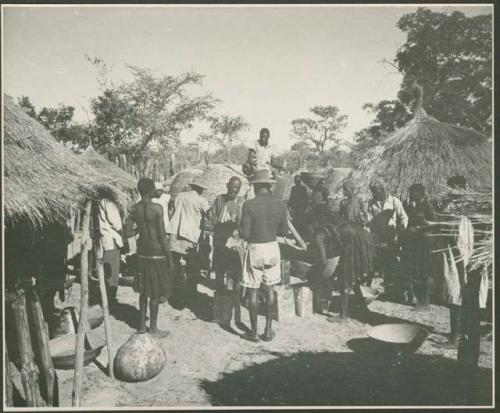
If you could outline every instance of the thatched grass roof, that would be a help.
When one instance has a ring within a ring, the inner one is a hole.
[[[133,191],[136,190],[137,184],[137,180],[135,177],[123,170],[100,154],[94,149],[92,145],[89,145],[82,154],[81,157],[99,172],[104,174],[112,178],[112,182],[109,183],[123,190]]]
[[[461,175],[465,177],[469,187],[473,189],[491,185],[492,177],[492,145],[487,136],[468,128],[453,125],[439,121],[428,115],[421,106],[416,111],[413,119],[403,127],[387,137],[378,145],[369,151],[355,168],[351,176],[359,187],[361,197],[368,197],[370,193],[368,185],[372,178],[381,178],[387,185],[388,189],[392,194],[402,198],[406,198],[408,187],[415,183],[422,183],[431,199],[437,199],[443,186],[449,177],[456,175]]]
[[[22,220],[27,220],[36,226],[67,216],[70,210],[85,199],[96,197],[100,189],[108,190],[122,207],[127,201],[127,195],[119,189],[111,185],[112,179],[104,176],[53,138],[48,130],[18,107],[11,97],[4,95],[4,117],[3,122],[4,142],[4,212],[7,223]]]

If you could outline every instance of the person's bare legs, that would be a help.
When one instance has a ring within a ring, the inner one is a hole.
[[[349,289],[345,289],[341,291],[340,299],[341,301],[341,313],[338,315],[329,316],[326,320],[333,323],[338,322],[343,323],[347,322],[348,318],[349,306]]]
[[[271,341],[274,337],[274,333],[272,329],[272,322],[275,306],[275,292],[273,286],[266,286],[266,322],[264,334],[261,338],[266,341]]]
[[[151,334],[159,338],[163,338],[167,336],[168,336],[169,332],[158,329],[157,324],[158,315],[159,309],[159,299],[150,299],[150,313],[151,317],[150,326],[150,330]]]
[[[257,342],[259,341],[257,330],[258,308],[258,288],[247,288],[249,313],[251,326],[251,331],[242,335],[242,339],[243,338],[250,341]]]
[[[139,333],[143,333],[146,332],[146,318],[148,299],[145,295],[141,294],[139,298],[140,321],[140,322],[138,330]]]

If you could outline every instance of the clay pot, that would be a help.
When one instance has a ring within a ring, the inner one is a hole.
[[[166,363],[166,355],[163,349],[155,339],[149,333],[134,333],[120,348],[117,352],[114,361],[114,372],[116,377],[121,380],[129,382],[136,382],[148,380],[158,375],[163,369]]]

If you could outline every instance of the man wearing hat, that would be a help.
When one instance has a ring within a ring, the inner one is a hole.
[[[165,230],[167,230],[168,225],[169,221],[169,203],[171,198],[169,194],[165,193],[163,184],[160,182],[155,182],[156,198],[153,198],[151,202],[159,204],[163,207],[163,218]]]
[[[199,239],[201,234],[202,222],[206,215],[210,207],[208,202],[202,195],[203,191],[207,189],[206,184],[202,181],[201,177],[195,177],[192,183],[189,184],[191,190],[185,192],[181,192],[176,198],[174,212],[167,226],[167,233],[170,234],[170,248],[175,265],[177,274],[183,284],[187,281],[188,287],[188,295],[194,293],[196,286],[195,280],[192,273],[188,274],[191,271],[184,271],[183,261],[188,265],[193,273],[196,268],[196,257]]]
[[[243,335],[244,339],[255,342],[260,341],[257,332],[258,302],[258,289],[262,285],[266,288],[266,323],[263,340],[270,341],[275,337],[272,328],[272,316],[274,309],[275,292],[273,286],[281,282],[280,251],[276,238],[285,235],[288,231],[286,204],[278,198],[272,195],[271,191],[272,185],[275,181],[271,178],[271,173],[269,169],[256,170],[251,182],[254,188],[255,198],[247,201],[243,204],[240,231],[240,236],[249,243],[243,265],[241,286],[248,289],[249,307],[251,327],[251,331]]]

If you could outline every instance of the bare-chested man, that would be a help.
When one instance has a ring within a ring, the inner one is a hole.
[[[146,178],[141,178],[138,183],[138,190],[141,196],[141,201],[134,205],[126,226],[126,238],[139,234],[139,238],[137,242],[137,251],[138,259],[137,272],[134,278],[134,290],[140,294],[139,302],[141,318],[138,332],[146,332],[146,316],[149,299],[150,315],[150,333],[160,338],[168,336],[168,332],[158,329],[157,322],[160,301],[170,294],[173,274],[172,263],[168,242],[168,237],[165,231],[164,220],[163,216],[166,212],[161,205],[153,203],[152,199],[155,195],[155,186],[153,180]]]

